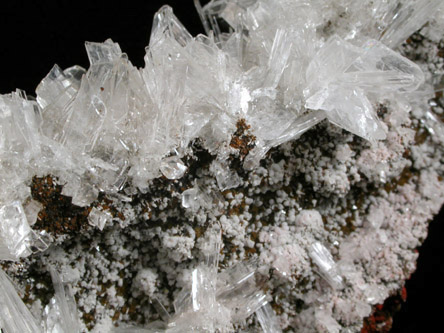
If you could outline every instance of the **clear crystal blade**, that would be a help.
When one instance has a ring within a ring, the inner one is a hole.
[[[424,83],[424,74],[417,64],[404,57],[377,41],[370,40],[363,44],[364,52],[339,79],[339,82],[343,82],[351,87],[358,86],[367,91],[383,94],[385,92],[390,91],[409,92],[417,90],[420,85]]]
[[[329,250],[322,244],[318,242],[314,242],[311,246],[309,253],[310,257],[317,266],[320,274],[333,288],[343,288],[343,281],[342,277],[338,274],[338,269]]]
[[[194,0],[194,4],[202,23],[206,34],[209,35],[210,33],[210,25],[204,11],[203,10],[200,0]]]
[[[90,42],[86,42],[85,45],[89,60],[91,65],[97,65],[103,63],[111,63],[122,56],[121,50],[118,44],[113,42],[110,38],[103,43]]]
[[[274,147],[285,142],[299,138],[304,133],[316,125],[327,117],[326,113],[323,111],[311,111],[304,115],[296,118],[295,120],[289,124],[287,129],[282,132],[275,138],[268,140],[261,141],[257,140],[256,145],[249,153],[244,160],[244,169],[251,170],[256,167],[269,150]]]
[[[282,29],[278,29],[274,38],[273,43],[270,54],[268,65],[269,69],[263,86],[265,87],[276,88],[287,65],[288,60],[291,52],[292,46],[292,41],[289,33]]]
[[[32,252],[30,251],[32,236],[32,231],[28,223],[23,207],[19,201],[15,201],[9,204],[3,205],[0,208],[0,242],[7,251],[0,253],[0,259],[7,260],[13,259],[18,261],[18,258],[27,256]]]
[[[192,37],[186,29],[173,13],[172,7],[168,6],[163,6],[154,16],[150,39],[150,47],[159,42],[166,36],[176,41],[180,46],[184,47],[192,41]]]
[[[43,207],[43,205],[39,202],[35,200],[32,199],[24,205],[24,210],[27,221],[29,225],[33,225],[37,220],[38,216],[38,214]]]
[[[255,312],[258,320],[264,333],[278,333],[282,332],[278,324],[276,316],[270,304],[268,303],[267,303]]]
[[[340,75],[346,71],[363,52],[363,50],[345,41],[338,36],[335,35],[330,38],[315,55],[308,66],[306,73],[306,79],[309,86],[303,91],[307,99],[322,87],[333,81]],[[319,109],[319,107],[315,107],[313,109]]]
[[[0,327],[4,329],[7,332],[34,333],[43,332],[40,326],[39,326],[29,310],[23,302],[8,277],[2,269],[0,269]]]
[[[52,325],[58,326],[62,328],[63,332],[68,333],[76,333],[80,332],[80,326],[79,319],[77,311],[77,306],[70,286],[62,281],[61,277],[54,267],[50,266],[49,269],[55,292],[54,299],[56,305],[57,313],[55,322],[49,323]],[[50,318],[54,320],[54,317]]]
[[[336,87],[329,92],[328,97],[321,108],[326,111],[327,117],[330,122],[367,140],[371,141],[382,140],[386,138],[385,132],[379,121],[372,105],[361,89],[349,89]]]
[[[420,29],[430,18],[436,11],[438,7],[443,5],[442,0],[420,0],[416,1],[406,1],[397,6],[384,17],[387,25],[380,38],[382,42],[391,48],[395,48],[403,42],[416,31]]]
[[[152,301],[152,303],[159,315],[162,319],[163,321],[168,322],[169,318],[170,320],[170,315],[163,304],[157,297],[153,297],[151,301]]]

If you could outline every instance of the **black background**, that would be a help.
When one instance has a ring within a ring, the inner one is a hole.
[[[34,89],[55,63],[64,68],[77,64],[88,69],[88,62],[83,41],[94,41],[101,42],[110,37],[120,44],[122,50],[127,53],[133,64],[139,67],[143,66],[143,58],[149,39],[153,15],[163,4],[170,4],[178,17],[193,35],[204,32],[192,0],[147,0],[142,2],[131,2],[91,1],[87,3],[76,1],[9,1],[0,3],[0,94],[8,93],[17,88],[24,90],[30,95],[34,95]],[[444,232],[443,227],[444,209],[430,225],[430,234],[419,251],[418,269],[407,283],[407,300],[399,314],[395,316],[393,332],[435,332],[440,331],[441,318],[444,317],[442,302],[443,290],[442,284],[444,271],[443,256]]]

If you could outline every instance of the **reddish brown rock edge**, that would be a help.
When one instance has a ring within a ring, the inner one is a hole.
[[[400,311],[402,304],[406,301],[407,297],[407,291],[404,286],[399,293],[391,296],[385,300],[383,304],[375,305],[373,309],[372,314],[364,319],[364,323],[360,333],[390,333],[393,323],[393,317],[396,313]]]

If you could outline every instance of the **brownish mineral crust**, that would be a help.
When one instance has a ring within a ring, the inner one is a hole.
[[[243,119],[238,120],[237,125],[236,123],[237,128],[232,136],[230,144],[231,147],[238,150],[240,155],[240,159],[244,159],[247,154],[255,147],[255,140],[256,140],[255,136],[251,134],[250,130],[251,126],[247,124],[245,119],[241,118]]]
[[[39,212],[37,221],[33,227],[37,230],[44,230],[55,236],[63,234],[76,233],[88,226],[88,222],[87,218],[91,208],[84,208],[73,205],[70,198],[61,194],[63,186],[57,183],[57,180],[49,175],[45,177],[33,177],[31,185],[31,194],[33,199],[41,203],[44,207]]]

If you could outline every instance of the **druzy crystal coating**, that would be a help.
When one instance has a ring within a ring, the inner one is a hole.
[[[297,140],[309,130],[326,121],[380,148],[379,144],[395,135],[377,112],[381,101],[401,111],[390,119],[390,126],[396,127],[417,109],[424,108],[423,100],[442,90],[442,73],[431,73],[399,52],[400,45],[419,28],[436,40],[436,29],[424,25],[431,20],[442,28],[442,2],[438,0],[333,1],[273,0],[212,0],[204,6],[195,3],[207,34],[193,37],[176,17],[169,6],[162,7],[155,15],[143,68],[136,68],[113,40],[85,43],[90,65],[87,70],[78,66],[62,69],[56,64],[36,88],[36,99],[28,98],[22,90],[0,96],[0,260],[19,260],[50,247],[51,237],[32,228],[42,206],[31,197],[29,183],[34,176],[53,175],[63,187],[62,195],[71,197],[74,205],[87,208],[103,193],[123,202],[130,200],[121,193],[146,193],[155,179],[179,180],[190,172],[187,164],[195,141],[215,157],[208,168],[218,187],[210,187],[200,178],[184,189],[177,200],[188,214],[198,214],[199,210],[209,210],[225,224],[224,192],[243,186],[246,180],[233,169],[231,156],[236,146],[242,156],[242,169],[246,172],[261,170],[260,162],[272,148]],[[190,285],[175,295],[174,313],[169,313],[156,297],[151,298],[162,319],[143,327],[123,326],[114,332],[144,331],[148,332],[231,331],[255,314],[264,332],[280,332],[280,325],[258,276],[260,261],[246,260],[220,271],[219,256],[222,247],[221,230],[213,225],[207,230],[206,253],[190,274]],[[261,236],[271,246],[270,253],[277,260],[265,259],[280,276],[289,279],[297,268],[284,256],[298,257],[326,282],[326,294],[341,293],[348,283],[360,288],[365,282],[353,263],[353,255],[366,256],[360,246],[373,238],[385,245],[387,237],[376,211],[362,240],[351,237],[331,251],[332,246],[318,241],[323,218],[315,211],[303,210],[299,213],[295,239],[275,236],[285,229]],[[55,293],[42,318],[34,318],[4,272],[0,270],[0,325],[8,332],[77,332],[82,329],[71,287],[54,267],[49,267]],[[307,328],[313,320],[313,331],[339,332],[341,328],[331,303],[325,307],[320,304],[305,309],[295,324]],[[338,313],[354,306],[360,319],[370,314],[370,306],[384,300],[389,289],[375,282],[356,292],[349,305],[338,301],[334,309]],[[92,206],[88,213],[88,224],[102,232],[116,217],[109,211]],[[424,120],[425,128],[443,142],[441,120],[429,112]],[[385,151],[377,168],[380,183],[385,183],[391,171],[386,164],[391,152]],[[237,137],[240,119],[248,125],[248,140]],[[347,187],[331,177],[331,185],[346,193]],[[436,177],[432,172],[421,176],[423,184]],[[162,241],[167,245],[175,242],[166,236]],[[344,150],[341,155],[346,161],[348,152]]]

